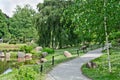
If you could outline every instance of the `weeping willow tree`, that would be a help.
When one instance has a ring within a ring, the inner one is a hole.
[[[39,38],[39,45],[43,46],[44,47],[50,47],[55,48],[60,47],[60,48],[69,44],[70,42],[69,38],[71,38],[67,36],[73,32],[70,33],[69,29],[65,26],[63,26],[64,23],[60,21],[61,19],[62,14],[64,10],[68,5],[69,4],[73,3],[71,1],[59,0],[45,0],[44,3],[39,3],[37,6],[39,12],[37,14],[35,20],[35,24],[37,29],[39,33],[38,32]]]

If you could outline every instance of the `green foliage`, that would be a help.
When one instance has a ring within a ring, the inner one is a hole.
[[[31,52],[32,54],[36,54],[38,53],[34,50],[32,50]]]
[[[33,49],[33,47],[28,45],[24,45],[26,46],[22,46],[20,49],[21,51],[25,51],[26,53],[30,53]]]
[[[16,10],[13,16],[10,20],[9,30],[11,35],[11,39],[17,39],[16,43],[17,42],[19,42],[24,43],[28,41],[30,41],[37,38],[37,32],[35,27],[34,26],[33,20],[34,22],[33,18],[35,17],[33,17],[35,13],[35,12],[29,5],[25,5],[23,8],[19,6],[16,7]]]
[[[13,58],[17,58],[17,52],[10,52],[11,56],[9,57]]]
[[[29,65],[36,64],[34,60],[26,60],[24,63],[24,65]]]
[[[16,41],[14,40],[12,40],[8,43],[11,44],[16,44]]]
[[[42,52],[47,52],[49,54],[53,54],[54,53],[54,49],[46,47],[47,48],[43,48]]]
[[[109,34],[113,34],[113,32],[118,32],[120,29],[119,25],[120,25],[119,21],[120,17],[119,15],[120,15],[119,11],[120,7],[119,2],[118,0],[101,0],[103,1],[99,0],[74,0],[72,5],[69,5],[69,7],[65,9],[65,10],[61,19],[61,21],[65,23],[65,26],[68,26],[69,24],[69,28],[75,27],[73,29],[75,34],[76,33],[78,35],[79,39],[78,38],[78,43],[93,42],[95,42],[104,43],[105,39],[105,34],[104,21],[104,17],[108,18],[107,19],[107,32],[109,36],[111,39],[111,35]],[[104,6],[104,3],[106,3],[106,6]],[[111,16],[112,14],[112,18]]]
[[[37,6],[39,12],[36,14],[35,19],[35,25],[37,29],[39,34],[38,33],[39,37],[39,42],[38,40],[39,45],[43,46],[44,47],[50,47],[54,48],[59,47],[68,46],[70,40],[69,40],[68,36],[72,35],[70,36],[72,37],[75,35],[71,36],[73,35],[71,34],[66,33],[68,32],[67,29],[68,29],[67,26],[64,26],[64,23],[61,23],[60,19],[62,16],[62,14],[65,8],[70,4],[71,4],[71,2],[67,0],[68,1],[60,0],[45,0],[44,3],[39,3]],[[71,28],[71,32],[72,34],[72,29]],[[73,42],[75,41],[70,41],[72,42]]]
[[[113,39],[119,39],[120,37],[120,31],[116,32],[114,32],[110,34],[112,40]]]
[[[35,43],[28,43],[30,44],[26,44],[32,46],[34,48],[35,48],[39,45]]]
[[[9,38],[11,36],[8,29],[9,20],[7,15],[5,14],[0,10],[0,38],[4,38],[2,39],[7,38]]]
[[[37,75],[37,73],[32,69],[34,68],[28,67],[20,67],[20,68],[17,74],[16,75],[17,80],[35,80],[35,79]]]
[[[12,65],[9,65],[13,68],[16,68],[17,69],[24,65],[24,62],[18,62],[11,60],[10,63]]]
[[[41,53],[41,51],[37,52],[34,50],[33,50],[30,52],[34,55],[32,55],[33,59],[39,59],[41,56],[42,51]]]

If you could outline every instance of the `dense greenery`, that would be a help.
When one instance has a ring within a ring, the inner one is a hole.
[[[84,42],[82,43],[88,42],[92,42],[90,41],[95,42],[104,43],[105,39],[105,34],[104,21],[104,17],[108,18],[107,19],[107,32],[109,33],[110,39],[115,39],[115,37],[119,38],[118,37],[111,33],[114,33],[118,35],[120,27],[119,28],[120,23],[119,21],[120,17],[120,13],[119,11],[120,7],[119,2],[118,0],[102,0],[103,1],[99,0],[75,0],[75,3],[68,8],[64,13],[63,19],[66,19],[65,25],[66,24],[72,23],[70,25],[70,27],[75,27],[75,28],[74,32],[79,35],[79,39],[81,40],[78,40]],[[106,1],[106,6],[104,6],[105,1]],[[114,35],[114,38],[112,38],[113,36]]]
[[[72,3],[70,1],[58,0],[45,0],[44,3],[39,3],[37,6],[39,12],[37,13],[36,18],[36,26],[39,33],[39,44],[43,46],[44,47],[51,47],[53,48],[62,47],[71,43],[69,43],[70,39],[69,41],[68,30],[67,32],[68,28],[65,26],[63,25],[65,24],[60,22],[62,15],[63,12],[66,7]]]
[[[7,25],[8,27],[8,16],[5,14],[0,10],[0,38],[9,38],[9,34],[10,36],[9,31]]]
[[[46,47],[44,48],[43,48],[42,52],[47,52],[49,54],[53,54],[54,53],[54,49]]]
[[[14,15],[10,18],[6,15],[0,11],[0,38],[3,38],[5,42],[15,43],[18,42],[27,42],[36,39],[38,39],[38,44],[44,47],[61,48],[65,47],[78,45],[82,43],[82,44],[86,44],[86,42],[90,44],[99,42],[100,44],[105,42],[105,38],[104,17],[106,17],[107,26],[107,30],[109,37],[110,41],[114,40],[119,39],[120,33],[120,29],[119,24],[120,26],[119,18],[120,20],[120,15],[119,8],[120,10],[119,0],[101,0],[103,1],[97,0],[71,0],[45,0],[44,3],[39,3],[37,6],[36,4],[38,12],[36,12],[28,5],[27,5],[22,8],[19,6],[16,7],[16,11],[14,11]],[[106,3],[106,6],[103,4]]]
[[[33,68],[29,67],[21,67],[18,72],[16,76],[17,80],[35,80],[37,75],[37,71],[36,73]]]
[[[19,6],[17,6],[16,11],[14,13],[13,17],[10,18],[8,17],[3,13],[2,12],[1,10],[0,13],[0,21],[1,19],[0,24],[0,38],[4,38],[3,39],[4,42],[15,43],[19,42],[20,43],[24,43],[32,40],[37,39],[37,32],[33,22],[34,22],[34,18],[33,16],[35,15],[35,11],[28,5],[27,5],[22,8]]]
[[[20,50],[26,53],[29,53],[34,49],[33,46],[27,45],[25,45],[21,47]]]
[[[10,20],[10,26],[9,27],[12,38],[16,38],[13,40],[20,40],[20,42],[26,42],[26,39],[28,39],[32,40],[34,37],[34,40],[37,36],[37,33],[33,23],[34,19],[33,21],[34,18],[32,17],[35,15],[35,11],[28,5],[24,6],[24,8],[19,7],[21,6],[17,6],[16,10],[13,16]]]
[[[120,16],[119,11],[119,2],[114,0],[106,0],[106,2],[105,1],[95,0],[90,1],[88,0],[77,0],[73,1],[69,0],[67,1],[63,0],[57,1],[53,0],[49,1],[50,0],[45,0],[45,2],[37,5],[39,13],[36,16],[36,23],[37,29],[39,33],[39,44],[46,47],[55,47],[53,48],[59,47],[61,48],[65,46],[72,46],[83,43],[83,44],[90,43],[94,43],[99,42],[99,44],[104,43],[105,43],[105,38],[104,17],[108,18],[107,19],[107,32],[109,36],[110,41],[114,40],[116,38],[118,39],[120,34],[119,33],[119,28],[120,30],[119,24],[119,20]],[[105,7],[104,3],[106,3],[106,5]]]

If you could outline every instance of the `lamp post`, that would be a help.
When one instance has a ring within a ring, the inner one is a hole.
[[[106,11],[107,7],[106,6],[107,0],[104,0],[104,23],[105,31],[106,41],[106,45],[108,57],[108,62],[109,72],[111,72],[111,68],[110,55],[109,47],[108,38],[109,37],[107,31],[107,22]]]

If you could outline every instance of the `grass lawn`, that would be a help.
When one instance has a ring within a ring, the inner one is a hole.
[[[104,54],[104,55],[99,58],[98,58],[92,61],[95,62],[98,66],[98,67],[94,69],[90,69],[86,68],[85,64],[82,68],[83,74],[87,76],[93,80],[120,80],[120,47],[115,47],[111,49],[110,52],[111,55],[110,55],[112,67],[112,73],[109,73],[108,68],[108,64],[107,55],[105,51]]]

